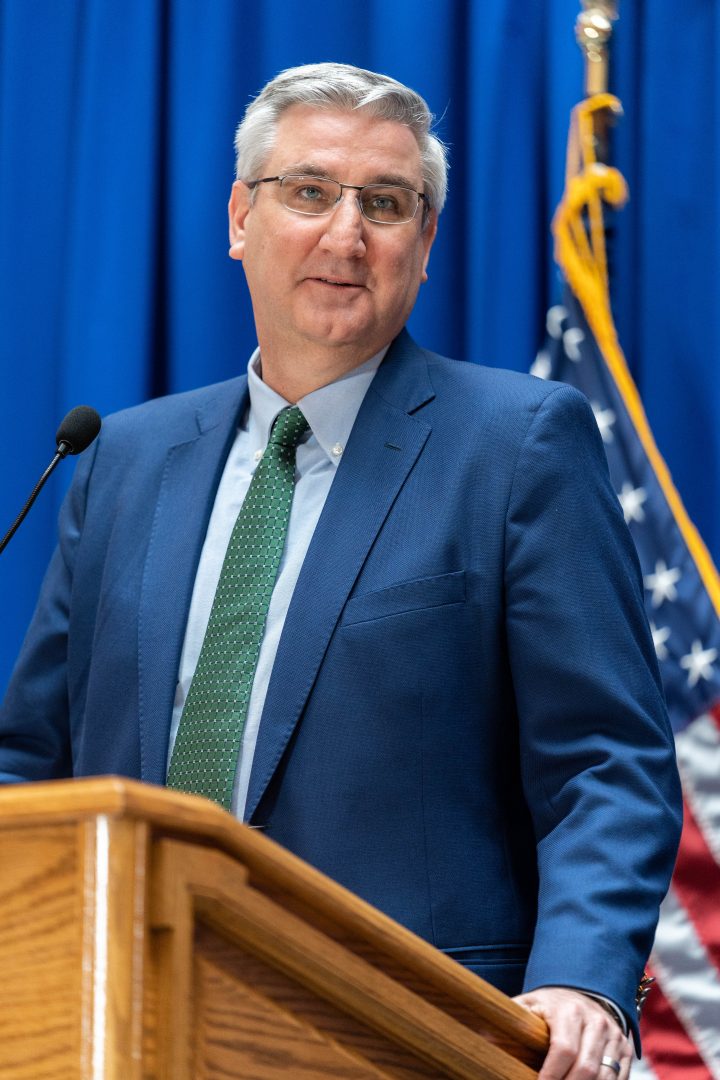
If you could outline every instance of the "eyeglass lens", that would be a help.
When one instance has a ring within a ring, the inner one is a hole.
[[[341,196],[342,188],[338,182],[322,178],[297,175],[287,175],[281,179],[280,191],[283,204],[290,210],[304,214],[319,215],[330,213]],[[373,222],[396,224],[407,222],[415,216],[419,200],[418,194],[411,189],[392,185],[368,185],[356,193],[365,217]]]

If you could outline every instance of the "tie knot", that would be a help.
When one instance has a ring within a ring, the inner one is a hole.
[[[281,446],[288,449],[295,449],[303,435],[309,429],[309,424],[298,406],[293,406],[282,410],[278,415],[274,423],[270,437],[269,444]]]

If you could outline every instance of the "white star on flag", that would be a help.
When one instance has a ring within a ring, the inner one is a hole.
[[[658,660],[666,660],[669,654],[665,644],[670,636],[671,632],[669,627],[656,627],[654,623],[650,620],[650,626],[653,642]]]
[[[548,309],[546,320],[546,327],[548,335],[556,340],[562,338],[562,323],[567,316],[567,309],[563,306],[558,304],[553,306]]]
[[[680,659],[680,665],[688,671],[688,685],[691,689],[698,683],[700,679],[709,680],[713,674],[712,664],[717,659],[718,650],[714,648],[704,649],[700,641],[695,639],[691,647],[691,652]]]
[[[610,408],[603,410],[599,403],[594,402],[591,404],[595,419],[598,425],[603,442],[608,443],[612,442],[614,437],[611,429],[616,420],[616,413]]]
[[[540,350],[537,355],[530,369],[530,374],[542,379],[548,379],[551,372],[551,362],[549,354],[546,350]]]
[[[645,588],[652,591],[651,601],[653,608],[659,607],[665,600],[674,601],[677,597],[677,591],[675,587],[682,575],[678,568],[668,568],[663,560],[658,560],[655,566],[655,572],[644,577]]]
[[[577,363],[583,358],[579,348],[580,344],[585,340],[585,333],[578,327],[571,327],[563,333],[562,337],[564,350],[567,356],[572,362]]]
[[[643,487],[634,488],[630,482],[624,482],[621,493],[617,496],[623,510],[625,521],[628,525],[631,521],[641,522],[645,520],[645,513],[643,509],[643,504],[647,499],[648,496],[646,491]]]

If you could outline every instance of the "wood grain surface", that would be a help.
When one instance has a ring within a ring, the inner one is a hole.
[[[41,831],[27,828],[0,835],[0,1077],[16,1080],[62,1080],[77,1075],[81,1047],[82,995],[82,837],[76,824],[47,826]]]

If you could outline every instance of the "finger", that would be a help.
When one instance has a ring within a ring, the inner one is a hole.
[[[619,1072],[615,1073],[617,1080],[626,1080],[630,1077],[632,1065],[635,1055],[631,1044],[626,1041],[618,1050],[611,1049],[606,1049],[605,1054],[619,1063],[620,1067]],[[613,1074],[615,1071],[608,1068],[601,1068],[599,1075],[599,1080],[613,1080]]]
[[[608,1040],[602,1051],[599,1068],[597,1075],[599,1080],[628,1080],[633,1056],[633,1050],[632,1045],[628,1039],[622,1036],[614,1039]]]
[[[623,1062],[620,1080],[628,1080],[631,1075],[633,1062],[638,1059],[636,1059],[635,1051],[633,1042],[629,1038],[628,1043],[628,1050],[624,1061]]]
[[[580,1047],[583,1028],[582,1016],[575,1016],[573,1009],[556,1012],[552,1010],[544,1010],[541,1006],[533,1005],[532,1010],[543,1017],[548,1023],[550,1031],[549,1049],[537,1080],[566,1080],[576,1060]]]
[[[618,1026],[606,1016],[589,1015],[581,1033],[579,1046],[575,1061],[567,1076],[567,1080],[616,1080],[617,1074],[608,1064],[603,1065],[603,1059],[621,1066],[621,1060],[623,1036]]]
[[[560,1036],[555,1036],[551,1040],[548,1052],[538,1076],[538,1080],[566,1080],[576,1058],[576,1049],[573,1042]]]
[[[630,1036],[623,1036],[620,1041],[618,1052],[613,1055],[620,1063],[621,1067],[617,1080],[628,1080],[631,1072],[632,1063],[635,1058],[634,1045]]]

